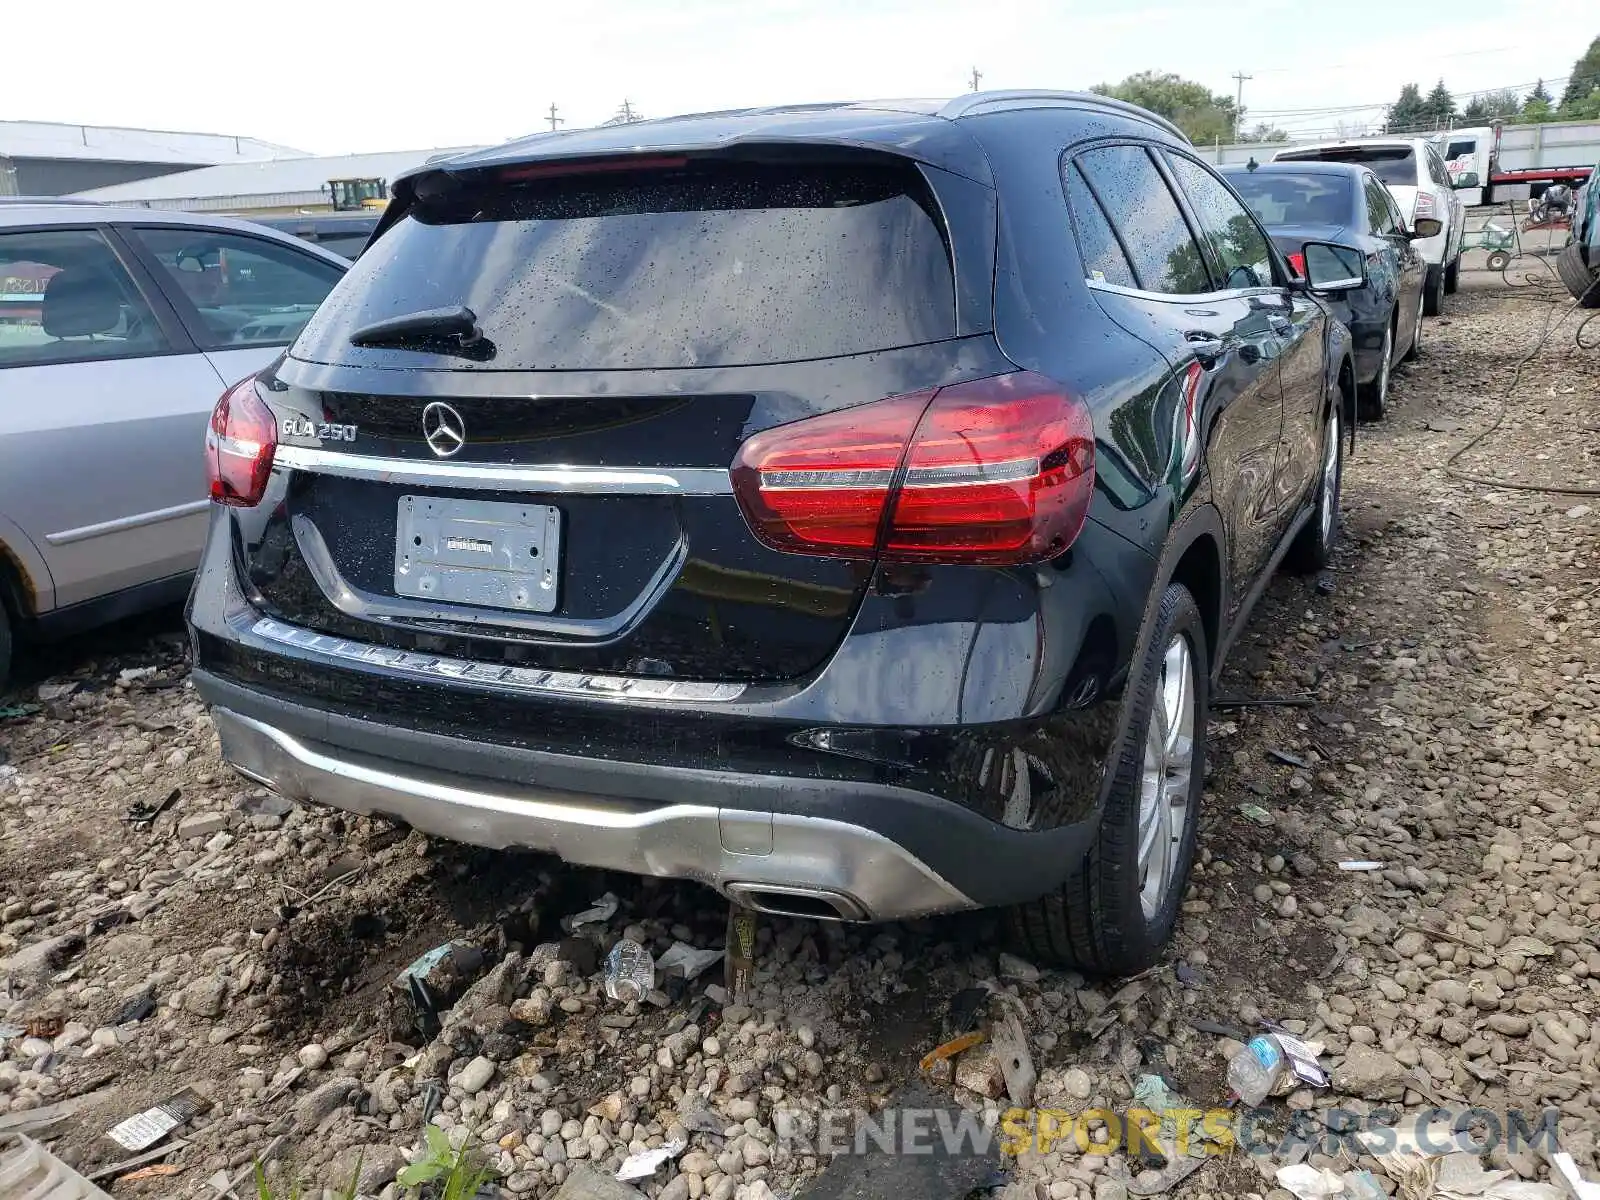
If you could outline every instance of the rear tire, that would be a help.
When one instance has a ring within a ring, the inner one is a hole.
[[[1458,291],[1459,279],[1460,261],[1459,256],[1444,271],[1444,289],[1447,294],[1454,294]]]
[[[1589,309],[1600,308],[1600,269],[1592,269],[1584,263],[1578,244],[1574,242],[1565,247],[1557,258],[1557,273],[1569,292],[1578,302],[1581,307]]]
[[[1424,286],[1424,314],[1428,316],[1440,316],[1443,309],[1445,289],[1444,284],[1444,270],[1442,266],[1428,266]]]
[[[1011,910],[1012,936],[1032,958],[1097,974],[1126,976],[1157,963],[1176,925],[1195,852],[1198,810],[1204,779],[1204,749],[1208,703],[1209,655],[1203,621],[1193,596],[1183,585],[1171,584],[1163,593],[1146,652],[1131,680],[1132,709],[1128,729],[1118,753],[1116,773],[1093,844],[1057,892]]]
[[[1370,421],[1382,420],[1386,414],[1387,398],[1391,381],[1395,331],[1397,319],[1396,313],[1391,312],[1386,329],[1380,353],[1380,363],[1378,371],[1373,380],[1363,388],[1360,400],[1360,412],[1362,419]]]
[[[1343,407],[1339,398],[1335,398],[1324,424],[1323,455],[1310,519],[1297,536],[1284,559],[1284,566],[1292,573],[1306,575],[1318,573],[1330,565],[1338,534],[1339,506],[1342,482],[1343,444]]]

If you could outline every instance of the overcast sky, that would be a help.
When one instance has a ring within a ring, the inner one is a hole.
[[[543,128],[550,103],[572,125],[596,124],[615,113],[624,99],[647,116],[751,105],[871,97],[951,95],[967,89],[975,65],[985,87],[1083,88],[1145,69],[1173,71],[1231,95],[1236,70],[1255,76],[1243,86],[1250,119],[1268,119],[1292,132],[1319,133],[1373,113],[1267,114],[1272,111],[1338,108],[1389,101],[1408,80],[1428,88],[1441,75],[1456,94],[1563,76],[1600,25],[1600,0],[1339,0],[1335,3],[1251,0],[616,0],[605,4],[502,0],[418,4],[411,0],[221,3],[216,0],[148,0],[132,9],[114,0],[8,0],[4,3],[5,87],[0,90],[0,117],[250,135],[323,154],[491,143]]]

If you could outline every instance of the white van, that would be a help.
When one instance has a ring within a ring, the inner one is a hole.
[[[1424,291],[1424,313],[1434,317],[1442,311],[1444,296],[1457,290],[1465,211],[1437,147],[1425,137],[1395,137],[1356,140],[1283,149],[1273,154],[1274,161],[1327,161],[1359,164],[1373,170],[1395,198],[1409,223],[1423,217],[1433,217],[1444,225],[1440,234],[1412,242],[1429,266]]]

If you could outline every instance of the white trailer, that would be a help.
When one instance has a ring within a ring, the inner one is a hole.
[[[1438,146],[1457,191],[1468,206],[1524,200],[1541,193],[1550,183],[1565,182],[1576,188],[1586,181],[1600,159],[1600,122],[1589,121],[1465,128],[1428,135]],[[1196,146],[1196,152],[1217,166],[1271,161],[1276,154],[1299,145],[1323,144],[1327,139],[1313,141]]]

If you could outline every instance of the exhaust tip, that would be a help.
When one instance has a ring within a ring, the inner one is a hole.
[[[767,915],[798,918],[849,921],[866,921],[871,917],[857,901],[844,894],[825,889],[746,883],[731,883],[723,889],[728,898],[742,906]]]

